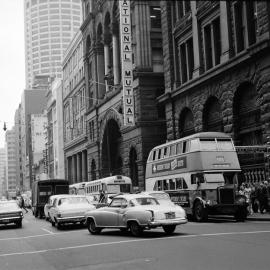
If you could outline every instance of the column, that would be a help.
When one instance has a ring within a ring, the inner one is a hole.
[[[135,36],[137,45],[136,48],[136,59],[137,65],[139,68],[148,69],[152,67],[151,43],[150,38],[150,17],[149,6],[148,1],[138,1],[136,5],[135,6],[135,19],[136,31]]]
[[[73,155],[72,158],[72,183],[76,183],[77,172],[76,161],[76,155]]]
[[[120,83],[120,61],[119,44],[119,26],[117,22],[113,23],[113,34],[112,38],[113,48],[113,69],[114,75],[114,85],[116,85]]]
[[[77,153],[76,158],[77,173],[77,175],[76,179],[77,181],[75,182],[81,182],[81,170],[80,166],[81,168],[80,163],[80,153]]]
[[[106,90],[104,78],[105,72],[104,54],[104,49],[101,43],[100,45],[97,49],[97,70],[98,88],[98,99],[103,98],[104,95]]]
[[[86,164],[85,160],[86,162],[85,157],[85,151],[86,150],[82,151],[82,182],[85,182],[86,180],[86,173],[85,166],[86,168]]]
[[[231,37],[230,33],[228,11],[229,13],[229,6],[230,4],[226,1],[220,1],[220,16],[221,42],[221,63],[228,61],[231,55]]]
[[[109,46],[110,45],[106,44],[104,46],[104,57],[105,65],[104,69],[105,71],[105,75],[108,75],[109,71],[109,64],[110,66],[109,59]],[[109,91],[108,80],[105,80],[106,88],[106,92],[108,92]]]
[[[191,5],[192,23],[193,41],[194,62],[194,64],[193,78],[196,78],[200,76],[201,70],[201,50],[198,32],[199,32],[198,25],[197,16],[197,12],[196,1],[191,1]]]

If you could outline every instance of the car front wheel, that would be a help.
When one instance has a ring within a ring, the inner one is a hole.
[[[130,227],[131,234],[134,236],[140,236],[142,234],[143,230],[143,228],[139,226],[140,225],[136,222],[131,222]]]
[[[99,234],[100,233],[102,229],[95,226],[97,225],[95,224],[94,220],[91,219],[87,224],[87,227],[90,233],[94,235],[97,234]]]
[[[163,226],[163,228],[164,232],[168,235],[173,234],[174,230],[175,232],[176,226],[177,225],[165,225],[167,226]]]
[[[193,214],[196,221],[199,222],[206,221],[208,217],[207,212],[207,210],[206,210],[201,202],[198,201],[195,203],[194,210]]]

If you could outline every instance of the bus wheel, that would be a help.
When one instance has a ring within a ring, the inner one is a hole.
[[[202,203],[199,201],[198,200],[195,204],[193,211],[193,214],[194,218],[197,222],[201,222],[207,220],[207,211],[204,207]]]

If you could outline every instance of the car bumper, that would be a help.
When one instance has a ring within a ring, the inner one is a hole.
[[[155,227],[169,225],[179,225],[184,224],[188,222],[186,218],[180,218],[182,219],[177,218],[179,219],[173,219],[159,220],[149,221],[148,224],[149,227]]]
[[[85,220],[85,216],[73,216],[71,217],[58,217],[57,220],[59,223],[71,223],[80,222],[84,222]]]
[[[5,224],[12,223],[22,220],[22,217],[20,216],[16,217],[11,217],[1,218],[0,220],[0,224]]]

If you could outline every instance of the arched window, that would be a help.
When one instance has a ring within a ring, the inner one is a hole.
[[[194,118],[192,113],[190,109],[188,108],[184,108],[181,113],[180,115],[179,122],[179,138],[184,137],[195,133],[194,124]]]
[[[213,96],[209,98],[206,103],[203,110],[203,130],[206,131],[213,131],[222,132],[223,130],[222,114],[221,113],[220,105],[217,98]]]

